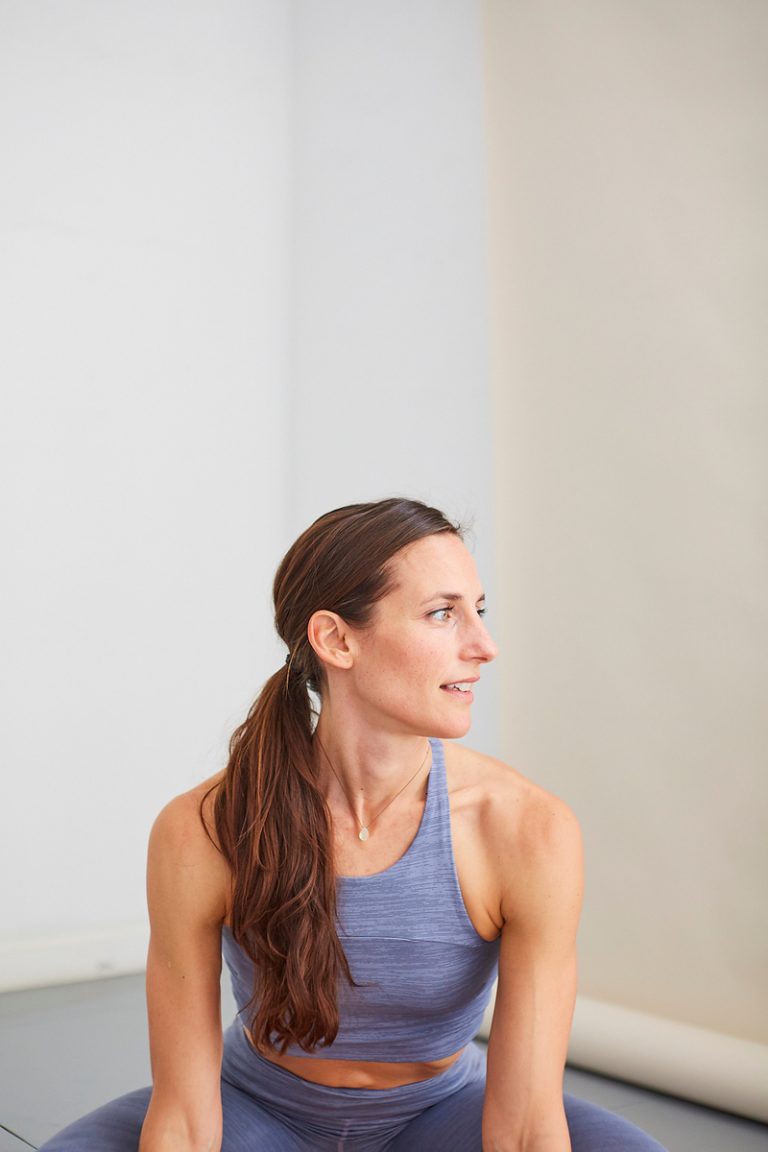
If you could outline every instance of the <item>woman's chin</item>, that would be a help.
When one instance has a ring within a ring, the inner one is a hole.
[[[471,729],[471,716],[468,708],[464,716],[451,717],[450,719],[443,719],[441,723],[431,733],[432,736],[441,739],[459,739],[466,735]]]

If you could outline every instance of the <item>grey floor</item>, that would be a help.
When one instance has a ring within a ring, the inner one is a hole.
[[[70,1121],[115,1096],[149,1082],[142,976],[134,976],[0,995],[0,1152],[20,1152],[38,1145]],[[625,1116],[652,1134],[672,1152],[768,1152],[768,1127],[575,1069],[567,1069],[566,1090]],[[226,993],[224,1012],[231,1019],[232,1003]]]

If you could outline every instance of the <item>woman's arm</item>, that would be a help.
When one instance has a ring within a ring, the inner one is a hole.
[[[220,1089],[222,1037],[220,1010],[221,925],[226,915],[229,877],[226,865],[201,825],[199,807],[204,788],[179,796],[159,814],[150,837],[147,884],[151,931],[147,968],[147,993],[153,1090],[140,1141],[140,1152],[219,1152],[222,1128]]]
[[[507,854],[501,849],[507,873],[502,904],[503,923],[497,996],[489,1042],[487,1084],[483,1123],[483,1152],[570,1152],[571,1147],[563,1108],[562,1082],[576,989],[576,935],[581,905],[583,869],[580,832],[574,816],[566,806],[555,798],[541,793],[531,801],[521,821],[515,821],[517,835]]]

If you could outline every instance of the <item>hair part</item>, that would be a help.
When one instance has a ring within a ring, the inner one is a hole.
[[[404,548],[428,536],[446,532],[461,536],[461,529],[437,510],[413,499],[395,498],[338,508],[319,518],[296,540],[279,565],[273,587],[276,630],[290,651],[286,664],[267,681],[244,721],[232,734],[225,776],[216,793],[213,812],[217,843],[233,871],[232,935],[254,963],[256,981],[249,1007],[251,1035],[257,1047],[284,1052],[290,1044],[307,1051],[332,1044],[339,1029],[338,992],[340,980],[355,983],[337,932],[336,877],[334,866],[330,814],[318,781],[318,764],[312,738],[315,716],[309,692],[322,693],[325,674],[306,634],[312,614],[322,610],[338,614],[349,624],[361,628],[370,622],[375,605],[394,588],[391,560]]]

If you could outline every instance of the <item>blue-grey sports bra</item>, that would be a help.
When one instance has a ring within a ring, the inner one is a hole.
[[[309,1053],[290,1045],[288,1054],[305,1057],[359,1060],[423,1062],[439,1060],[461,1050],[477,1033],[497,971],[499,940],[485,941],[476,931],[465,908],[454,863],[443,745],[432,739],[432,763],[425,806],[418,832],[403,856],[387,870],[367,877],[338,877],[338,931],[357,986],[352,988],[342,979],[339,989],[340,1029],[334,1044]],[[222,936],[222,948],[239,1011],[245,1008],[253,993],[255,969],[226,926]]]

